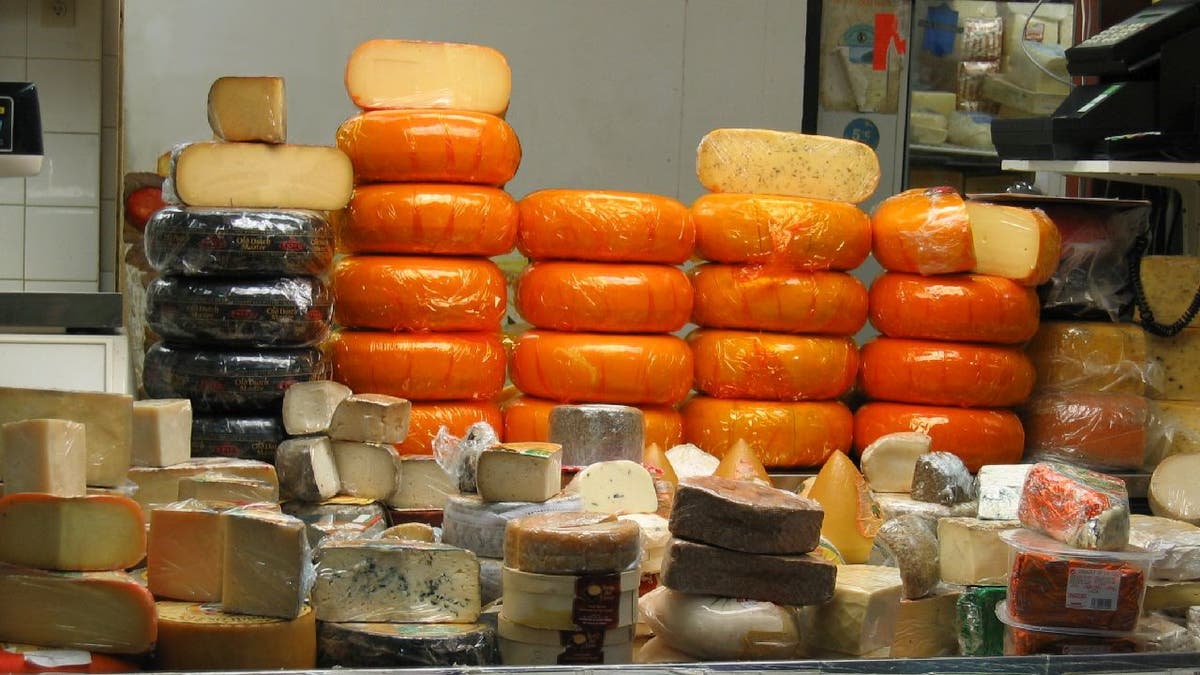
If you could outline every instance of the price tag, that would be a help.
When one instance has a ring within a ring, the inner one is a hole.
[[[1076,568],[1071,571],[1068,578],[1066,598],[1066,608],[1103,611],[1115,611],[1117,607],[1121,575],[1119,571],[1115,570]]]

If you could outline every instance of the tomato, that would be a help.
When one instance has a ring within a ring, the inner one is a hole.
[[[162,197],[162,191],[160,187],[147,186],[135,190],[127,195],[125,206],[125,212],[127,221],[140,231],[144,229],[151,216],[166,205]]]

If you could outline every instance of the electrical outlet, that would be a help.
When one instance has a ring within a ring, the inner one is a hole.
[[[42,27],[65,28],[73,28],[76,24],[76,0],[41,0],[41,23]]]

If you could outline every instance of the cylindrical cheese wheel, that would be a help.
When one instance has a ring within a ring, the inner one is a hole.
[[[971,472],[977,472],[981,466],[991,464],[1015,464],[1021,460],[1024,448],[1024,433],[1022,425],[1016,414],[1008,410],[992,409],[975,409],[880,402],[871,402],[860,407],[854,415],[854,444],[859,452],[883,435],[898,432],[918,431],[928,434],[932,440],[931,451],[949,452],[957,455]]]
[[[689,334],[688,341],[694,352],[696,389],[717,398],[743,398],[782,401],[835,399],[845,393],[854,383],[858,367],[858,353],[852,338],[702,329]]]
[[[1158,428],[1145,397],[1128,394],[1081,392],[1056,392],[1037,395],[1023,408],[1022,417],[1026,434],[1026,448],[1032,458],[1062,460],[1097,470],[1133,470],[1141,467],[1147,450],[1147,440]]]
[[[243,351],[173,348],[158,342],[146,352],[142,381],[149,398],[188,398],[197,413],[252,413],[256,411],[276,411],[282,403],[284,393],[291,384],[302,381],[328,379],[329,366],[319,350],[312,348]]]
[[[533,396],[567,403],[582,402],[640,404],[673,404],[684,400],[692,385],[693,367],[691,351],[683,340],[670,335],[620,335],[589,333],[570,333],[536,330],[523,334],[517,341],[512,354],[511,379],[520,390]]]
[[[290,620],[225,613],[208,604],[162,601],[156,603],[158,618],[158,637],[154,652],[156,669],[182,671],[225,670],[308,670],[316,667],[316,628],[315,611],[305,606],[298,618]]]
[[[792,333],[820,333],[834,335],[852,335],[862,328],[866,320],[868,304],[867,290],[858,279],[844,272],[796,272],[760,267],[705,264],[693,271],[692,279],[696,294],[692,318],[695,323],[706,327],[774,331]]]
[[[895,402],[972,407],[1006,407],[1020,404],[1028,398],[1033,388],[1035,373],[1031,362],[1020,348],[963,343],[915,340],[881,337],[863,346],[861,353],[860,385],[863,392],[869,399]]]
[[[466,183],[493,186],[503,185],[515,175],[521,158],[521,149],[515,131],[500,117],[484,113],[437,110],[381,110],[362,113],[345,121],[337,131],[337,146],[350,158],[357,183],[402,182]]]
[[[871,250],[871,226],[869,217],[855,205],[838,202],[763,194],[710,193],[699,198],[690,207],[696,230],[696,252],[699,257],[715,262],[741,264],[763,264],[799,270],[852,270],[862,264]]]
[[[424,334],[359,331],[338,331],[327,343],[333,366],[333,379],[346,385],[356,392],[386,394],[417,401],[484,400],[493,398],[502,389],[505,378],[506,354],[498,333],[432,333]]]
[[[639,406],[643,414],[644,428],[643,435],[646,445],[656,444],[664,451],[683,442],[683,418],[679,411],[669,406]]]
[[[342,327],[403,331],[482,331],[499,329],[506,307],[507,285],[503,274],[494,263],[486,259],[464,258],[367,255],[347,257],[339,262],[332,275],[336,301],[333,317]]]
[[[347,253],[382,253],[416,255],[495,256],[509,252],[515,243],[518,220],[516,201],[504,190],[468,185],[386,183],[356,187],[348,207],[343,212],[337,228],[338,249]]]
[[[601,462],[621,460],[640,462],[644,453],[643,418],[640,410],[632,406],[611,404],[592,404],[560,405],[551,410],[549,417],[549,442],[561,446],[563,466],[587,466]]]
[[[690,318],[694,293],[686,274],[676,267],[667,265],[560,262],[535,262],[526,268],[518,279],[515,292],[515,302],[523,318],[537,327],[556,330],[637,333],[671,332],[682,328]]]
[[[870,291],[870,316],[872,325],[886,336],[891,337],[1005,344],[1019,344],[1033,336],[1038,327],[1039,303],[1036,291],[1004,278],[984,275],[952,275],[933,277],[896,273],[884,273],[872,283]]]
[[[198,415],[193,417],[191,433],[191,457],[223,457],[258,460],[273,463],[277,448],[286,436],[280,417],[265,417],[202,416]]]
[[[504,432],[503,437],[506,442],[544,442],[549,440],[549,421],[550,411],[562,403],[528,396],[519,396],[504,404]],[[655,443],[665,450],[682,442],[682,418],[679,412],[670,406],[637,406],[643,413],[643,440],[646,445]]]
[[[595,513],[543,512],[511,520],[505,530],[504,560],[507,567],[527,572],[550,574],[589,574],[624,571],[637,564],[641,549],[639,544],[640,528],[636,522],[619,519],[614,515]]]
[[[945,187],[911,189],[886,199],[876,208],[872,218],[872,254],[886,270],[929,275],[972,271],[975,265],[971,227],[963,198],[952,188]]]
[[[745,440],[766,468],[794,468],[819,466],[835,451],[848,452],[852,438],[852,415],[844,405],[835,401],[809,402],[771,402],[715,398],[697,396],[686,403],[681,410],[683,418],[685,440],[720,458],[739,440]]]
[[[1038,390],[1098,391],[1142,395],[1157,374],[1147,356],[1146,332],[1139,325],[1102,322],[1041,322],[1035,336],[1025,347],[1036,369]]]
[[[480,624],[427,624],[335,622],[321,621],[318,626],[318,666],[323,669],[367,669],[432,668],[451,663],[461,666],[487,666],[499,663],[499,651],[496,632],[493,627]],[[481,559],[481,587],[483,563]]]
[[[471,425],[480,422],[487,422],[494,430],[500,430],[504,424],[499,406],[491,402],[462,402],[427,403],[413,403],[410,411],[408,434],[404,441],[394,445],[401,455],[433,455],[432,443],[440,428],[446,427],[449,433],[460,438],[464,436]]]
[[[561,259],[606,262],[635,262],[681,264],[691,256],[695,240],[695,230],[686,205],[665,196],[625,192],[554,189],[535,192],[519,200],[520,218],[517,246],[521,253],[532,260]]]

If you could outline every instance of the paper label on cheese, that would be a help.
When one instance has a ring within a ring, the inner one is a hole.
[[[615,573],[609,575],[583,576],[577,578],[572,614],[572,618],[575,624],[581,627],[611,629],[619,626],[621,598],[621,575]]]
[[[601,664],[605,663],[604,654],[604,647],[605,631],[600,630],[592,631],[560,631],[564,649],[557,658],[557,665],[582,665]]]
[[[1066,607],[1072,609],[1114,611],[1117,607],[1121,578],[1121,573],[1116,570],[1077,568],[1071,570],[1068,579],[1066,598]]]

